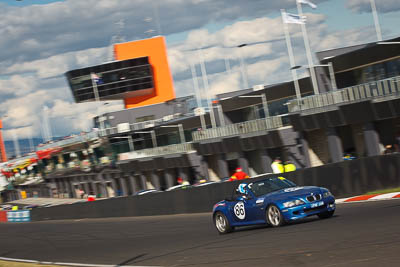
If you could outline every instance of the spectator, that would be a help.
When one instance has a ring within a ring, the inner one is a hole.
[[[230,177],[229,181],[240,180],[246,179],[250,177],[244,172],[243,171],[241,167],[237,167],[236,170],[236,172]]]
[[[80,198],[83,199],[85,193],[83,189],[80,189],[79,192]]]
[[[282,163],[282,162],[278,156],[271,165],[271,166],[273,173],[283,173],[284,171],[284,167]]]
[[[288,172],[296,171],[296,167],[295,164],[294,164],[290,161],[286,161],[284,167],[284,171],[285,173]]]

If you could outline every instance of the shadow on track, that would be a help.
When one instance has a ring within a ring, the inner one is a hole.
[[[127,265],[127,264],[143,257],[147,255],[146,253],[142,254],[141,254],[125,261],[118,264],[115,266],[122,266]]]

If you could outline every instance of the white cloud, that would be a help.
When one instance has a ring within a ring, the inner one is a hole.
[[[90,128],[93,118],[97,113],[97,103],[85,103],[77,104],[73,102],[70,90],[63,75],[68,70],[102,63],[107,60],[109,40],[118,31],[114,23],[124,17],[126,25],[122,32],[127,40],[146,37],[143,32],[151,28],[155,29],[153,8],[144,0],[133,1],[129,0],[69,0],[48,5],[0,9],[0,35],[8,37],[0,39],[0,88],[0,113],[6,115],[3,121],[6,129],[13,128],[21,138],[29,135],[40,136],[43,117],[43,106],[49,106],[50,122],[53,133],[57,135],[65,135]],[[205,98],[199,63],[200,56],[196,50],[202,46],[212,96],[218,94],[243,88],[239,59],[242,54],[247,67],[250,85],[265,83],[271,84],[291,79],[290,74],[286,46],[280,17],[266,17],[270,12],[285,8],[294,7],[294,0],[270,1],[261,1],[217,0],[159,0],[156,4],[160,9],[160,19],[164,34],[168,34],[189,31],[186,39],[168,47],[169,61],[174,78],[177,96],[194,94],[190,68],[190,60],[195,64],[200,86]],[[313,52],[348,45],[359,44],[370,38],[372,29],[353,29],[341,32],[331,32],[326,25],[325,16],[317,14],[308,14],[308,28]],[[291,33],[297,65],[307,65],[301,31],[299,25],[291,25]],[[238,21],[215,31],[200,28],[204,25],[217,22],[224,23]],[[114,103],[101,107],[104,112],[122,108],[121,102]],[[232,69],[232,74],[225,71],[224,59],[228,59]],[[10,140],[12,134],[7,130],[4,135]],[[151,22],[145,22],[144,17],[152,17]],[[244,43],[249,45],[240,49],[236,47]],[[314,1],[320,3],[326,0]]]

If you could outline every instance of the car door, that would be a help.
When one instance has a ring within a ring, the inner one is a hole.
[[[235,222],[242,223],[251,223],[255,221],[257,217],[257,210],[256,199],[248,195],[244,194],[237,194],[235,199],[236,199],[232,204],[230,208],[231,215]]]

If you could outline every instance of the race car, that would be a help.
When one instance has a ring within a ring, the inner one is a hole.
[[[213,221],[219,233],[224,234],[233,231],[235,227],[259,224],[267,224],[273,227],[277,227],[289,222],[301,219],[309,216],[316,215],[322,218],[327,218],[332,217],[335,211],[335,198],[328,189],[314,186],[299,186],[283,177],[275,177],[248,183],[242,183],[234,191],[231,198],[216,203],[213,208]]]

